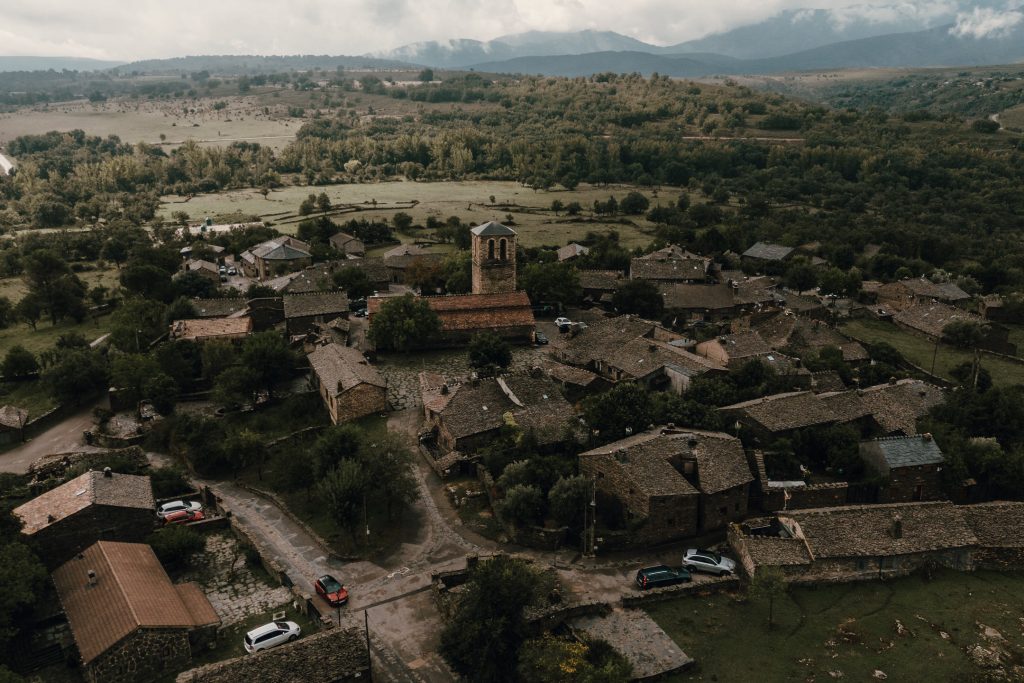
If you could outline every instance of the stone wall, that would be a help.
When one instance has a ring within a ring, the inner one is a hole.
[[[976,569],[984,569],[998,571],[1020,571],[1024,566],[1024,547],[1008,547],[1006,548],[980,548],[975,550],[973,558]]]
[[[889,475],[889,484],[881,488],[879,503],[939,500],[946,498],[941,486],[940,475],[941,465],[923,465],[915,467],[903,467],[891,469]]]
[[[155,530],[155,511],[147,508],[129,508],[92,504],[77,513],[53,523],[32,536],[34,549],[49,569],[54,569],[100,540],[140,543]]]
[[[905,576],[919,570],[935,567],[942,567],[963,571],[974,570],[973,549],[946,550],[880,558],[876,557],[862,558],[832,558],[816,559],[809,565],[783,568],[789,582],[800,584],[837,583],[864,580],[881,580]]]
[[[773,512],[783,510],[809,509],[813,508],[842,506],[847,504],[849,485],[845,482],[832,482],[787,489],[771,488],[763,491],[761,507],[765,512]],[[784,498],[787,490],[790,496],[788,501]]]
[[[388,408],[387,403],[387,392],[385,388],[366,384],[360,384],[336,397],[336,409],[332,413],[335,424],[346,422],[376,413],[386,412]]]
[[[125,638],[119,643],[92,661],[85,669],[86,679],[91,683],[149,683],[187,667],[191,664],[191,653],[187,631],[183,629],[139,629]]]
[[[700,532],[703,533],[725,527],[730,522],[744,518],[747,514],[749,495],[749,485],[743,485],[709,495],[700,495]]]
[[[45,456],[35,461],[29,468],[29,474],[33,475],[35,481],[40,481],[52,478],[63,477],[73,467],[82,466],[86,468],[96,467],[98,463],[113,457],[128,460],[131,464],[141,467],[148,467],[148,461],[143,450],[137,447],[131,447],[126,449],[109,451],[96,451],[65,453]]]
[[[691,582],[646,590],[634,595],[624,595],[621,599],[622,607],[642,607],[650,603],[675,599],[684,595],[703,594],[719,591],[737,589],[740,585],[740,579],[735,576],[715,577],[697,582]]]

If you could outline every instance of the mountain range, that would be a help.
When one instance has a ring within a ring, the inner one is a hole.
[[[74,71],[92,71],[103,70],[118,66],[121,62],[72,57],[5,56],[0,56],[0,72],[19,71],[45,71],[51,69],[57,71],[69,70]]]

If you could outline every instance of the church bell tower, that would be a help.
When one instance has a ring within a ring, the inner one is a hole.
[[[507,226],[492,221],[483,224],[472,229],[472,294],[492,294],[516,291],[516,243],[517,233]]]

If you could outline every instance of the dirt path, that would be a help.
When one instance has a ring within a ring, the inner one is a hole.
[[[23,474],[27,472],[30,465],[36,460],[46,455],[76,451],[101,450],[83,444],[83,432],[93,426],[93,404],[82,409],[36,437],[17,447],[0,454],[0,472]]]

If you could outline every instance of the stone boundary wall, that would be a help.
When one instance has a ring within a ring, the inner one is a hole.
[[[688,595],[736,589],[740,587],[741,581],[736,575],[727,577],[716,577],[706,581],[686,583],[662,588],[658,588],[645,591],[635,596],[622,596],[621,601],[622,607],[641,607],[651,603],[674,599]]]
[[[24,426],[23,431],[25,440],[35,437],[63,420],[75,412],[76,407],[62,404],[39,416],[29,420]]]
[[[567,620],[582,616],[601,616],[609,614],[614,610],[612,604],[604,601],[596,600],[552,606],[527,615],[528,627],[537,635],[555,629]]]

